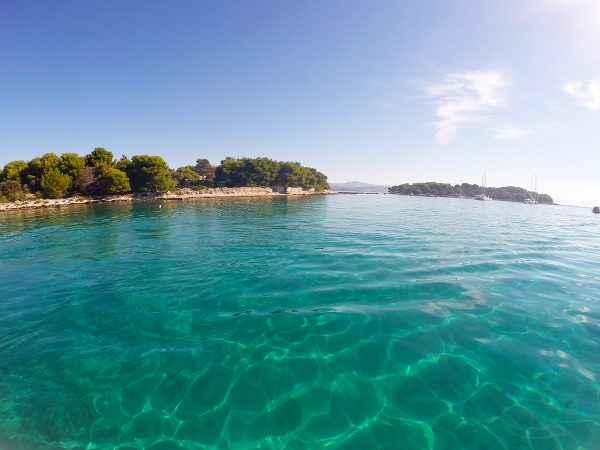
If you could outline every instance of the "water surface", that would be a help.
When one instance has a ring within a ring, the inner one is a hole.
[[[0,222],[0,449],[164,449],[241,448],[562,449],[599,449],[600,441],[600,219],[586,209],[452,199],[418,198],[384,195],[250,199],[83,206],[59,210],[2,213]]]

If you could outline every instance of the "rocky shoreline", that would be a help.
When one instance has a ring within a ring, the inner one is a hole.
[[[126,202],[136,202],[160,200],[179,200],[209,198],[244,197],[271,196],[328,195],[331,191],[304,190],[300,188],[286,188],[240,187],[238,188],[208,188],[203,190],[181,189],[176,191],[118,195],[98,197],[83,197],[77,196],[58,199],[35,199],[4,203],[0,203],[0,211],[6,211],[26,209],[53,208],[59,208],[74,205],[79,205],[95,203]]]

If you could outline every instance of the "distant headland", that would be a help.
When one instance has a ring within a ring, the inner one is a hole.
[[[29,161],[17,160],[7,163],[0,173],[0,210],[40,207],[60,206],[101,201],[195,198],[199,197],[222,196],[278,195],[287,194],[295,195],[328,192],[327,176],[313,168],[304,166],[297,162],[273,160],[265,157],[249,158],[226,158],[215,167],[206,159],[197,159],[195,165],[183,166],[172,170],[161,156],[140,155],[129,158],[124,155],[116,161],[112,152],[99,147],[83,157],[73,152],[60,155],[50,152]]]
[[[429,182],[423,183],[407,183],[390,187],[388,192],[394,194],[424,196],[452,197],[459,198],[463,197],[468,198],[474,198],[482,193],[482,187],[476,184],[471,184],[465,183],[453,185],[447,183]],[[506,186],[504,187],[484,187],[485,194],[495,200],[518,202],[535,202],[543,204],[554,204],[552,197],[546,194],[541,194],[518,187],[512,186]]]

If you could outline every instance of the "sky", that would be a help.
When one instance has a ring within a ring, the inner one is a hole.
[[[172,167],[191,164],[199,157],[218,163],[227,156],[261,156],[302,162],[327,174],[331,183],[355,180],[387,185],[427,181],[480,183],[484,171],[490,186],[516,185],[528,188],[535,173],[540,190],[563,202],[600,202],[600,0],[410,0],[204,1],[57,1],[0,0],[0,166],[13,159],[28,159],[50,151],[87,153],[95,147],[104,146],[116,155],[161,154]]]

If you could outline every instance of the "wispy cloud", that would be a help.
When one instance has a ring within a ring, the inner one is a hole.
[[[571,95],[577,99],[580,105],[594,112],[600,112],[600,81],[596,80],[592,80],[585,82],[577,81],[568,83],[563,87],[563,91]]]
[[[507,127],[503,128],[496,128],[492,130],[494,138],[498,140],[512,140],[524,137],[533,133],[533,131],[530,127],[525,129],[512,127]]]
[[[429,85],[425,90],[428,97],[434,99],[436,105],[435,112],[439,119],[432,124],[435,130],[435,138],[440,145],[447,145],[455,138],[459,128],[466,125],[480,121],[483,113],[505,106],[505,90],[509,83],[506,75],[498,71],[488,70],[486,71],[468,71],[449,74],[441,83]]]

